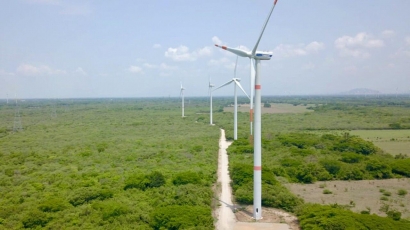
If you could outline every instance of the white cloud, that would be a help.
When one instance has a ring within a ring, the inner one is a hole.
[[[292,57],[305,56],[311,54],[316,53],[325,48],[325,47],[324,43],[322,43],[316,41],[312,42],[307,45],[302,44],[296,45],[279,44],[273,51],[273,56],[279,58],[285,58]]]
[[[155,49],[161,48],[161,45],[159,44],[154,44],[153,47]]]
[[[334,44],[335,46],[339,51],[339,55],[343,57],[346,56],[351,56],[359,58],[366,58],[370,56],[370,54],[367,50],[367,49],[372,48],[379,48],[384,46],[384,44],[383,40],[377,39],[373,39],[372,36],[364,32],[360,32],[362,33],[358,33],[355,37],[345,36],[339,38],[335,40]]]
[[[160,69],[165,70],[175,70],[178,68],[175,66],[171,66],[164,63],[161,63],[160,65]]]
[[[196,60],[190,52],[189,54],[189,48],[181,45],[182,46],[180,46],[176,48],[168,48],[168,49],[165,53],[165,57],[168,57],[174,60],[175,61],[192,61]]]
[[[313,42],[312,42],[305,47],[305,49],[308,53],[312,53],[317,52],[325,48],[325,45],[322,43],[315,41]]]
[[[61,14],[68,15],[88,15],[92,13],[91,7],[90,7],[88,3],[80,2],[81,3],[76,3],[72,1],[52,0],[27,0],[25,1],[32,4],[45,5],[53,5],[59,8],[60,9],[59,13]]]
[[[212,42],[215,44],[219,45],[223,44],[221,40],[216,36],[213,36],[212,38]]]
[[[171,58],[172,60],[177,61],[195,61],[197,58],[205,56],[209,56],[213,53],[210,47],[205,47],[193,52],[190,52],[188,47],[181,45],[181,46],[174,48],[170,47],[165,53],[165,57]]]
[[[57,69],[53,69],[46,65],[35,66],[33,65],[26,64],[22,64],[16,69],[17,74],[29,76],[37,76],[41,75],[45,76],[54,75],[59,75],[66,74],[66,71],[61,70]]]
[[[15,74],[11,72],[7,72],[2,69],[0,69],[0,76],[14,76]]]
[[[302,66],[302,69],[307,70],[311,70],[315,69],[315,65],[314,64],[310,62],[311,63],[308,63]]]
[[[211,66],[222,66],[228,69],[234,69],[235,65],[235,61],[232,61],[233,59],[232,60],[228,58],[224,57],[221,58],[216,60],[217,59],[212,59],[208,61],[208,65]]]
[[[410,46],[410,36],[409,36],[405,38],[406,45]]]
[[[212,53],[211,47],[207,46],[208,47],[205,47],[201,49],[200,48],[197,52],[198,56],[210,56]]]
[[[85,76],[89,75],[86,73],[88,72],[86,72],[80,67],[78,67],[74,72],[77,74]]]
[[[67,15],[88,15],[92,13],[90,6],[84,3],[80,5],[65,5],[63,9],[59,12],[62,14]]]
[[[382,36],[386,38],[390,38],[395,36],[395,31],[391,30],[385,30],[382,32]]]
[[[152,64],[146,63],[143,64],[144,67],[152,69],[157,68],[157,66]]]
[[[143,72],[142,68],[137,66],[130,66],[128,69],[129,72],[137,74],[142,74]]]
[[[54,5],[58,5],[62,2],[59,0],[25,0],[28,2],[34,4],[39,4]]]

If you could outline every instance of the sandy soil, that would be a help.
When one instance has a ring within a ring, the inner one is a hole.
[[[268,229],[285,230],[300,230],[296,217],[281,210],[270,208],[263,208],[263,219],[257,222],[252,218],[253,214],[252,215],[253,210],[252,206],[242,207],[233,203],[232,202],[232,191],[230,185],[231,182],[228,169],[228,156],[225,149],[228,148],[231,143],[226,141],[225,135],[225,131],[221,129],[221,136],[219,144],[218,177],[218,185],[221,190],[219,196],[219,207],[216,211],[217,222],[215,224],[216,230],[229,230],[233,229],[238,230]]]
[[[317,182],[313,184],[286,184],[287,187],[295,194],[303,198],[307,202],[323,204],[335,204],[344,205],[353,211],[358,212],[369,210],[373,214],[382,216],[386,216],[385,212],[380,210],[383,206],[388,205],[390,210],[396,210],[402,212],[402,218],[410,218],[410,194],[402,196],[398,195],[398,190],[403,189],[410,193],[410,178],[403,178],[401,179],[373,180],[351,181],[337,181]],[[390,192],[390,196],[384,196],[380,190]],[[332,192],[331,194],[323,194],[324,189],[326,189]],[[380,197],[386,197],[387,200],[381,200]]]

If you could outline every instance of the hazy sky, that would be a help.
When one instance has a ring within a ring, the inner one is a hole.
[[[225,0],[221,1],[171,0],[125,0],[121,1],[95,0],[0,0],[0,98],[13,97],[30,98],[105,97],[158,97],[179,96],[180,81],[186,87],[185,96],[206,96],[208,92],[208,80],[210,76],[214,85],[222,84],[233,78],[236,56],[218,48],[214,47],[214,43],[235,47],[253,48],[273,1],[263,0]],[[262,95],[325,94],[342,92],[357,88],[368,88],[387,93],[410,93],[410,0],[354,0],[336,1],[314,0],[279,0],[266,29],[258,49],[273,51],[273,59],[261,62]],[[238,58],[237,77],[241,78],[244,87],[249,93],[249,77],[250,73],[249,58]],[[216,96],[233,95],[233,85],[215,92]]]

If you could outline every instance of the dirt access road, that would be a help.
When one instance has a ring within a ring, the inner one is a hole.
[[[287,230],[292,229],[288,224],[280,223],[271,223],[263,221],[255,222],[240,222],[238,221],[234,212],[235,210],[235,206],[232,202],[232,191],[230,185],[230,178],[228,168],[229,161],[228,160],[228,156],[226,150],[232,142],[227,142],[225,136],[225,131],[221,129],[221,135],[219,143],[218,170],[218,182],[220,185],[222,190],[219,196],[220,207],[217,211],[217,221],[215,225],[217,230],[252,230],[256,229]],[[246,217],[250,219],[249,214],[244,214],[248,212],[241,211],[237,213],[248,216]]]

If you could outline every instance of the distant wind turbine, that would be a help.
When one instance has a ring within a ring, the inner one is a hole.
[[[237,140],[237,93],[236,86],[237,86],[243,91],[246,96],[250,99],[250,98],[243,88],[242,87],[240,83],[240,79],[238,78],[236,78],[236,73],[237,59],[236,61],[234,73],[234,78],[226,83],[214,89],[216,90],[232,83],[236,83],[234,85],[234,140]]]
[[[184,115],[184,93],[183,93],[185,89],[184,87],[183,89],[182,83],[181,81],[180,96],[182,99],[182,117],[186,117]]]
[[[253,103],[252,105],[253,95],[253,90],[255,89],[255,114],[254,121],[255,119],[254,134],[254,191],[253,214],[254,219],[258,220],[262,218],[261,199],[262,195],[261,194],[262,185],[261,187],[261,87],[259,75],[260,60],[270,60],[273,54],[270,52],[257,51],[258,46],[271,15],[276,5],[277,0],[275,0],[266,20],[262,28],[262,30],[256,43],[254,47],[251,52],[241,49],[235,48],[231,48],[224,46],[214,45],[231,52],[238,55],[238,56],[250,58],[251,66],[251,96],[250,115],[252,118]],[[252,129],[252,122],[251,124],[251,131]]]
[[[210,125],[213,125],[213,112],[212,108],[213,110],[212,105],[212,89],[214,86],[215,85],[211,84],[211,79],[209,79],[209,87],[210,103]]]

